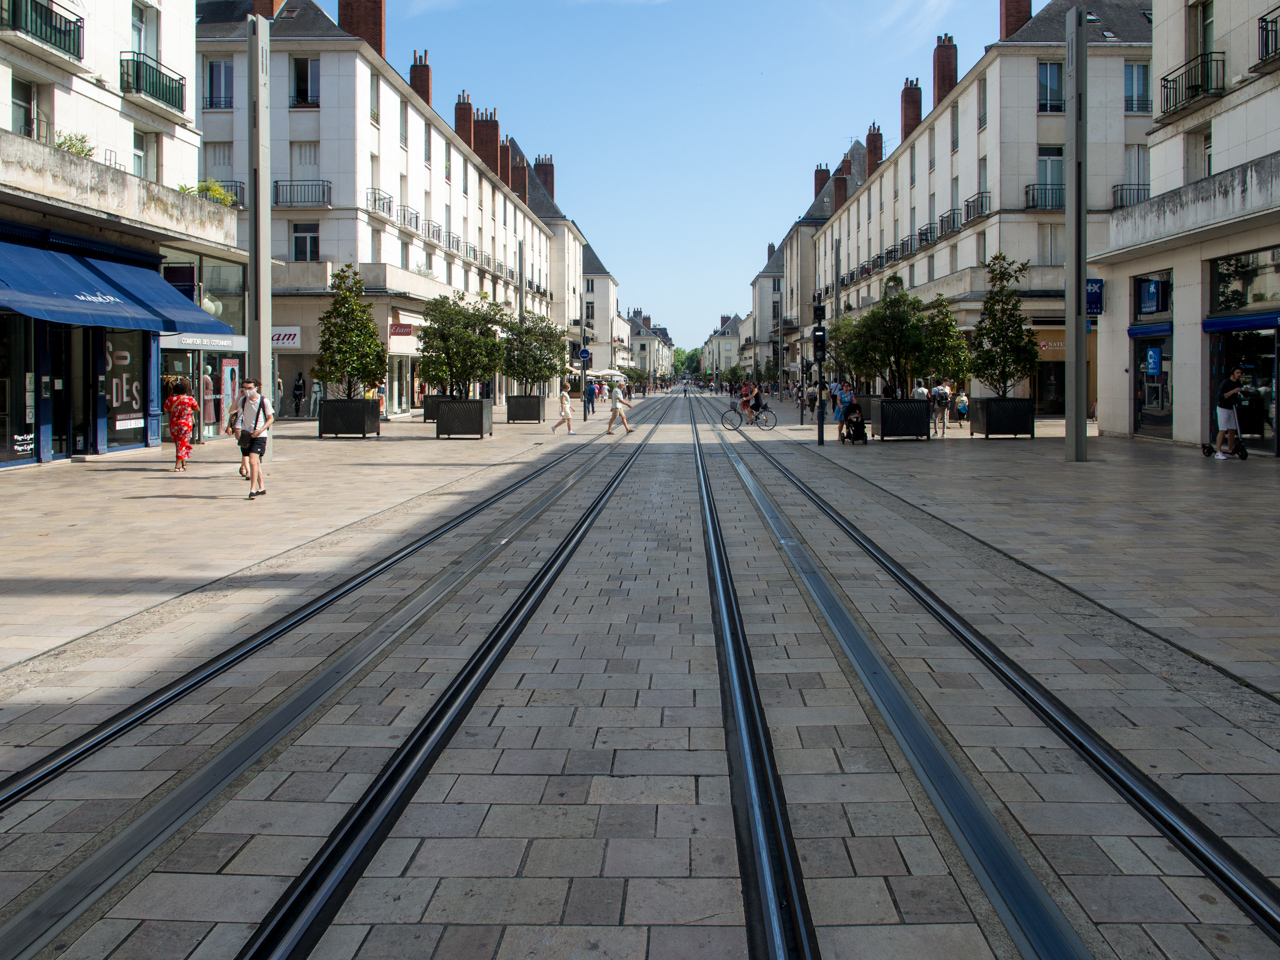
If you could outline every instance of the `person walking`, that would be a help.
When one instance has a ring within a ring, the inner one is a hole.
[[[930,396],[930,392],[924,385],[922,379],[917,379],[915,387],[912,392],[912,399],[918,399],[929,400]]]
[[[620,419],[627,433],[634,432],[634,429],[630,427],[621,408],[624,404],[628,409],[632,409],[632,404],[624,400],[622,388],[615,384],[611,396],[611,415],[605,435],[613,435],[613,426],[615,419]]]
[[[266,492],[262,476],[261,457],[265,454],[267,439],[264,435],[274,421],[274,410],[269,398],[261,392],[261,382],[255,379],[244,379],[243,383],[245,388],[244,397],[240,400],[239,439],[242,455],[248,459],[250,485],[249,500],[264,496]]]
[[[1242,382],[1243,368],[1235,365],[1228,378],[1222,381],[1218,388],[1217,397],[1217,414],[1219,430],[1217,434],[1215,459],[1225,460],[1230,459],[1234,452],[1239,432],[1237,410],[1244,387]],[[1223,452],[1224,440],[1231,455]]]
[[[197,400],[191,395],[186,380],[178,380],[174,386],[171,396],[163,403],[163,411],[169,415],[169,433],[175,445],[175,463],[174,472],[186,472],[186,462],[192,454],[192,437],[195,415],[198,408]]]
[[[935,436],[939,435],[938,425],[941,421],[941,435],[945,436],[947,423],[947,416],[951,398],[951,392],[948,380],[944,379],[932,387],[931,394],[932,404],[931,417],[933,432]]]
[[[588,419],[590,414],[594,413],[594,403],[597,389],[594,383],[589,382],[584,391],[584,421]]]
[[[245,396],[247,381],[241,380],[239,386],[239,392],[235,402],[229,405],[226,422],[223,433],[239,440],[239,428],[241,413],[241,405]],[[241,462],[239,470],[240,476],[246,480],[250,479],[249,461],[247,453],[241,449]]]
[[[303,374],[299,372],[292,388],[292,396],[295,412],[295,417],[300,417],[300,411],[301,405],[306,394],[306,386]]]
[[[957,423],[963,422],[967,417],[969,405],[969,399],[963,386],[959,385],[955,403],[956,401]]]
[[[560,396],[560,419],[552,428],[553,435],[557,431],[558,427],[563,424],[568,424],[567,434],[571,435],[576,435],[572,428],[572,408],[569,390],[570,386],[567,380],[562,382],[562,386]]]

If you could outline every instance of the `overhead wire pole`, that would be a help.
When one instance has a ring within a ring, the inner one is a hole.
[[[249,111],[247,116],[249,151],[249,264],[247,290],[248,375],[261,381],[261,395],[274,398],[275,373],[273,369],[272,342],[271,198],[265,195],[271,178],[270,73],[270,20],[258,15],[247,17]],[[271,432],[267,431],[266,450],[261,458],[265,462],[271,459],[273,451]],[[224,383],[223,396],[229,396]]]
[[[1087,461],[1088,333],[1086,312],[1087,200],[1087,19],[1084,7],[1076,6],[1067,11],[1065,29],[1065,105],[1068,112],[1064,152],[1066,231],[1065,307],[1066,337],[1066,442],[1065,459],[1069,462]]]

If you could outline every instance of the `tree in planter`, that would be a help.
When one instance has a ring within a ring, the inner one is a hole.
[[[886,281],[886,290],[895,290],[890,284],[897,280],[896,291],[886,294],[877,305],[855,321],[849,345],[846,349],[848,365],[856,373],[868,379],[877,375],[902,388],[910,388],[912,374],[921,369],[924,357],[925,305],[922,300],[901,290],[901,281],[893,276]]]
[[[537,387],[555,378],[563,378],[567,372],[563,335],[558,327],[547,318],[531,315],[526,315],[505,324],[506,337],[502,342],[501,372],[507,377],[517,382],[524,396],[532,395]]]
[[[473,382],[486,381],[496,373],[503,359],[503,345],[497,335],[498,329],[509,322],[501,307],[487,300],[478,305],[466,305],[463,294],[457,293],[451,297],[442,295],[429,300],[423,310],[425,324],[419,331],[422,378],[429,383],[446,386],[450,395],[465,399]]]
[[[363,299],[364,281],[352,264],[347,264],[332,276],[331,287],[333,293],[329,307],[319,318],[320,338],[318,360],[311,370],[312,378],[323,383],[337,386],[345,399],[362,399],[366,389],[377,387],[385,381],[387,370],[387,348],[380,337],[369,306]]]
[[[949,308],[949,303],[944,295],[938,294],[928,306],[928,315],[924,325],[923,359],[925,367],[937,377],[950,379],[954,382],[963,381],[969,374],[972,358],[968,342],[959,331]]]
[[[1006,398],[1012,389],[1036,372],[1039,354],[1032,331],[1025,326],[1021,306],[1021,295],[1016,285],[1027,273],[1029,261],[1018,262],[1011,260],[1003,253],[997,253],[988,260],[988,288],[983,307],[983,315],[976,325],[972,345],[972,373],[981,382],[991,389],[997,397]]]

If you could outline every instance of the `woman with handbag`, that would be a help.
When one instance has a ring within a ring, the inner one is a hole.
[[[175,445],[175,472],[185,472],[186,462],[190,457],[192,452],[192,438],[195,415],[200,406],[190,392],[185,380],[179,380],[174,384],[172,395],[163,403],[163,409],[169,418],[169,433]]]

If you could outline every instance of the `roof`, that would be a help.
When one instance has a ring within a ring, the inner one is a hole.
[[[511,152],[511,161],[514,165],[518,160],[523,159],[529,167],[527,207],[541,220],[556,219],[567,219],[550,195],[534,171],[534,165],[519,147],[514,137],[507,137]]]
[[[286,0],[271,25],[271,38],[278,40],[307,39],[360,39],[342,30],[314,0]],[[247,37],[246,18],[253,12],[254,0],[196,0],[197,34],[197,39],[237,39]],[[291,18],[279,15],[291,10],[297,11]]]
[[[781,243],[775,249],[774,255],[769,259],[765,266],[757,276],[780,276],[784,275],[785,257],[784,247]]]
[[[594,276],[611,275],[610,271],[604,266],[590,244],[586,244],[583,249],[583,276]]]
[[[1087,27],[1088,42],[1093,43],[1119,42],[1146,43],[1152,42],[1152,24],[1143,11],[1152,11],[1152,0],[1089,0],[1087,7],[1088,13],[1098,18],[1098,22],[1088,22]],[[1065,19],[1069,10],[1077,4],[1077,0],[1049,0],[1045,7],[1006,41],[1010,43],[1029,42],[1065,42]],[[1104,30],[1113,34],[1114,38],[1104,36]]]
[[[836,212],[834,205],[835,182],[839,174],[835,174],[829,178],[801,219],[806,220],[826,220]],[[845,178],[848,180],[846,196],[852,196],[857,189],[866,179],[866,146],[859,140],[855,140],[847,153],[851,161],[851,175]],[[843,155],[836,165],[837,170],[844,159]]]

